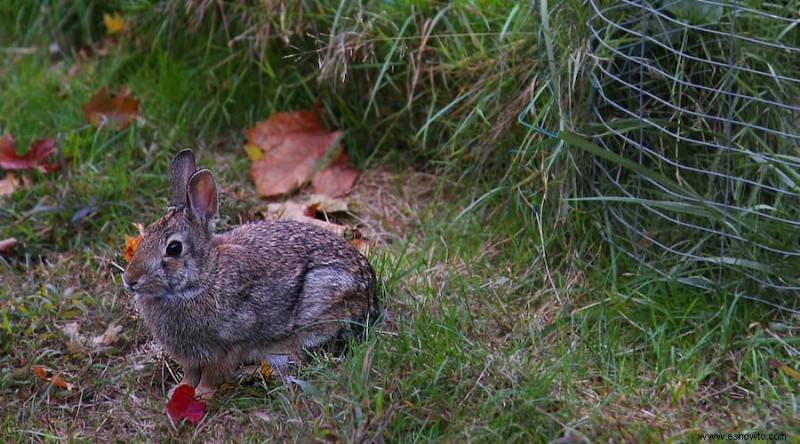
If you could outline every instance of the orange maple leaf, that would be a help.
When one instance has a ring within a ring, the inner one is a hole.
[[[123,249],[123,253],[125,258],[127,262],[130,262],[136,250],[144,235],[144,226],[140,223],[132,223],[139,230],[139,234],[136,236],[125,235],[125,244]]]
[[[256,160],[252,163],[250,172],[255,181],[258,192],[265,196],[274,196],[284,194],[301,186],[310,179],[313,189],[317,192],[336,197],[345,194],[353,185],[358,175],[357,171],[349,166],[349,159],[346,154],[337,144],[342,132],[327,130],[316,113],[306,110],[296,112],[275,112],[266,120],[257,123],[255,127],[246,131],[248,141],[247,150],[250,157]],[[263,158],[253,152],[254,146],[263,150]]]
[[[99,128],[110,125],[119,130],[126,128],[138,115],[139,98],[131,96],[131,90],[127,87],[123,86],[119,88],[116,94],[110,94],[107,86],[103,86],[99,91],[92,95],[88,102],[82,104],[82,109],[85,119],[90,123]]]

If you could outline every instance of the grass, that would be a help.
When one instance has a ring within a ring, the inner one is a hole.
[[[12,255],[0,257],[0,438],[3,442],[88,441],[326,441],[547,442],[555,440],[664,442],[700,441],[700,433],[785,433],[789,440],[798,438],[797,381],[768,363],[772,359],[798,369],[798,316],[731,295],[702,293],[658,279],[602,242],[592,202],[570,200],[583,185],[575,171],[588,163],[586,156],[515,122],[530,97],[539,97],[537,122],[557,130],[562,116],[580,120],[580,88],[554,96],[537,80],[538,7],[487,1],[479,5],[420,3],[297,2],[268,15],[235,3],[164,4],[136,1],[108,5],[81,2],[6,2],[0,8],[0,135],[12,131],[20,151],[37,137],[55,136],[64,168],[55,174],[26,173],[32,186],[0,199],[0,239],[15,237],[22,242]],[[166,393],[179,377],[180,368],[153,344],[121,286],[122,243],[133,222],[150,222],[167,206],[167,162],[182,146],[195,146],[202,164],[212,167],[223,186],[221,227],[232,227],[241,211],[254,212],[259,204],[247,173],[243,131],[273,111],[309,107],[317,98],[345,134],[344,144],[364,174],[349,197],[366,234],[377,243],[370,258],[380,276],[386,319],[343,356],[318,353],[287,382],[266,380],[242,370],[210,403],[203,423],[170,425],[164,410]],[[103,84],[129,86],[142,100],[142,121],[122,131],[97,130],[84,122],[79,106]],[[109,56],[85,59],[78,75],[69,76],[81,45],[103,39],[102,12],[120,10],[134,29]],[[549,9],[553,52],[580,44],[586,11],[577,0]],[[113,347],[97,351],[72,344],[62,328],[75,321],[89,340],[114,323],[123,328]],[[71,393],[35,377],[33,365],[50,367],[78,388]],[[580,59],[546,69],[580,69]],[[55,41],[62,50],[55,56],[47,48]]]
[[[702,288],[722,288],[791,309],[797,286],[793,220],[797,220],[797,157],[790,141],[797,138],[795,97],[800,93],[793,76],[799,66],[797,58],[784,58],[785,51],[796,51],[797,41],[793,18],[770,6],[745,2],[741,6],[753,8],[740,14],[736,9],[718,4],[705,16],[694,6],[668,5],[653,9],[646,20],[637,20],[642,11],[638,6],[607,9],[610,19],[626,25],[615,30],[596,19],[591,22],[598,33],[594,43],[599,60],[595,81],[603,86],[603,97],[597,96],[597,106],[608,129],[616,126],[623,132],[604,140],[605,150],[623,155],[638,164],[639,170],[617,170],[618,162],[599,163],[594,195],[609,199],[607,206],[616,219],[605,228],[618,245],[669,275]],[[643,166],[658,176],[675,179],[675,185],[664,189],[641,170]],[[636,37],[643,27],[660,43],[642,46]],[[621,128],[641,112],[649,123]],[[674,15],[694,23],[695,28],[676,25]],[[632,197],[631,206],[613,199],[618,196]],[[737,38],[723,37],[735,26]],[[649,243],[653,248],[638,248],[639,243]],[[636,62],[644,51],[644,63]],[[636,93],[640,84],[644,94]]]

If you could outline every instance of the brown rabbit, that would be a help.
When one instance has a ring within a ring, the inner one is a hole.
[[[375,272],[365,257],[339,236],[312,225],[291,221],[268,221],[246,224],[227,232],[214,234],[214,221],[218,208],[217,187],[212,173],[206,169],[197,170],[193,153],[188,148],[177,155],[171,166],[172,204],[166,215],[150,225],[123,275],[124,287],[134,295],[135,304],[144,322],[156,339],[183,366],[184,376],[181,383],[197,387],[197,396],[210,397],[218,384],[242,362],[259,362],[263,357],[273,366],[284,370],[290,361],[300,362],[304,349],[317,347],[333,339],[344,338],[377,317]]]

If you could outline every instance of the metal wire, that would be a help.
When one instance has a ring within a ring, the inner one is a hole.
[[[594,141],[603,148],[635,161],[639,168],[628,168],[600,158],[593,159],[592,194],[602,201],[606,219],[601,223],[604,238],[620,251],[664,277],[707,290],[724,291],[798,312],[800,289],[800,76],[800,0],[777,2],[721,0],[625,0],[614,2],[590,0],[589,49],[594,62],[591,78],[594,92],[592,116],[605,131]],[[654,181],[653,173],[665,179]]]

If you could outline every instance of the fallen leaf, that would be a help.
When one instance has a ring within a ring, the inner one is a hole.
[[[50,137],[36,140],[30,143],[28,152],[23,156],[19,156],[16,151],[12,134],[8,131],[0,140],[0,167],[10,170],[35,168],[44,173],[58,169],[58,164],[45,162],[44,159],[56,150],[55,141]]]
[[[69,339],[67,344],[67,348],[71,351],[78,351],[82,349],[85,344],[86,340],[85,336],[80,333],[80,324],[77,322],[66,323],[63,327],[59,327],[62,331]]]
[[[17,239],[13,238],[9,238],[0,240],[0,254],[7,254],[11,252],[18,244]]]
[[[5,178],[0,181],[0,196],[8,195],[13,193],[17,189],[26,189],[30,187],[30,181],[27,177],[23,176],[19,177],[12,171],[8,171]]]
[[[244,147],[244,149],[250,159],[254,161],[258,160],[264,157],[264,151],[257,145],[249,143]]]
[[[280,203],[271,203],[266,205],[262,213],[266,219],[283,219],[294,220],[312,224],[341,236],[343,236],[348,227],[341,225],[318,219],[314,215],[307,203],[300,203],[293,201],[287,201]]]
[[[285,194],[303,185],[306,181],[311,180],[312,188],[317,192],[333,196],[341,196],[351,188],[359,173],[350,166],[348,157],[337,144],[341,131],[330,131],[324,126],[316,113],[306,110],[296,112],[275,112],[268,119],[257,123],[255,127],[246,131],[248,144],[245,149],[253,161],[250,172],[255,181],[258,192],[265,196],[273,196]],[[264,157],[260,157],[258,151],[255,147],[259,148]]]
[[[45,371],[41,365],[34,365],[33,368],[35,374],[42,380],[48,380],[48,376]]]
[[[364,237],[358,228],[329,221],[327,216],[334,215],[341,217],[345,216],[350,212],[347,200],[335,198],[322,194],[311,194],[301,200],[290,200],[283,202],[276,202],[264,204],[255,211],[266,220],[289,219],[312,224],[341,236],[363,254],[368,255],[373,245]]]
[[[125,235],[125,243],[123,251],[124,256],[127,262],[130,262],[139,244],[143,238],[144,234],[144,226],[140,223],[133,223],[134,226],[139,230],[139,234],[136,236]]]
[[[800,383],[800,372],[772,358],[768,358],[768,363],[772,366],[779,369],[785,373],[790,377],[794,379]]]
[[[325,214],[342,213],[347,213],[349,210],[349,206],[348,201],[340,198],[336,198],[323,194],[310,194],[305,201],[309,208],[309,215],[313,216],[317,212],[321,212]]]
[[[85,119],[90,123],[99,128],[106,126],[110,123],[113,127],[119,130],[126,128],[138,115],[139,98],[132,97],[130,89],[124,86],[120,87],[115,95],[110,94],[106,85],[99,90],[88,101],[82,105],[82,109]]]
[[[166,404],[167,410],[170,418],[174,421],[185,419],[191,423],[196,424],[202,419],[206,404],[202,401],[195,399],[195,388],[186,384],[182,384],[175,388],[171,397]]]
[[[370,243],[366,240],[362,238],[354,238],[349,240],[349,243],[352,245],[360,252],[365,256],[369,256],[370,251],[371,247]]]
[[[261,358],[260,367],[260,372],[265,379],[270,379],[273,375],[273,371],[271,367],[268,363],[265,358]]]
[[[60,375],[56,373],[51,377],[50,382],[55,385],[61,388],[67,389],[69,391],[74,391],[75,387],[74,384],[68,382],[63,379]]]
[[[82,68],[82,61],[78,58],[73,64],[68,71],[68,75],[69,77],[73,77],[77,75],[80,71]]]
[[[118,40],[113,36],[106,35],[100,41],[95,43],[91,48],[91,53],[86,53],[90,55],[95,54],[101,58],[106,57],[110,53],[112,49],[118,48],[119,44]]]
[[[117,33],[121,33],[125,28],[125,22],[122,16],[119,12],[116,12],[112,14],[104,13],[103,15],[103,19],[108,35],[112,35]]]
[[[92,342],[96,348],[107,347],[111,345],[116,341],[119,334],[122,330],[122,326],[115,325],[114,323],[110,323],[107,328],[103,334],[92,339]]]
[[[344,151],[340,151],[335,160],[329,164],[327,168],[322,169],[315,174],[312,180],[312,187],[319,192],[328,195],[336,197],[342,196],[353,187],[358,176],[358,171],[350,167],[348,157]]]
[[[10,174],[8,174],[4,179],[0,180],[0,196],[8,195],[13,193],[16,188],[16,177]]]
[[[43,366],[39,365],[34,365],[33,368],[35,374],[42,380],[47,381],[61,388],[63,388],[69,391],[75,391],[75,385],[70,383],[65,380],[58,374],[48,369],[46,370]]]

